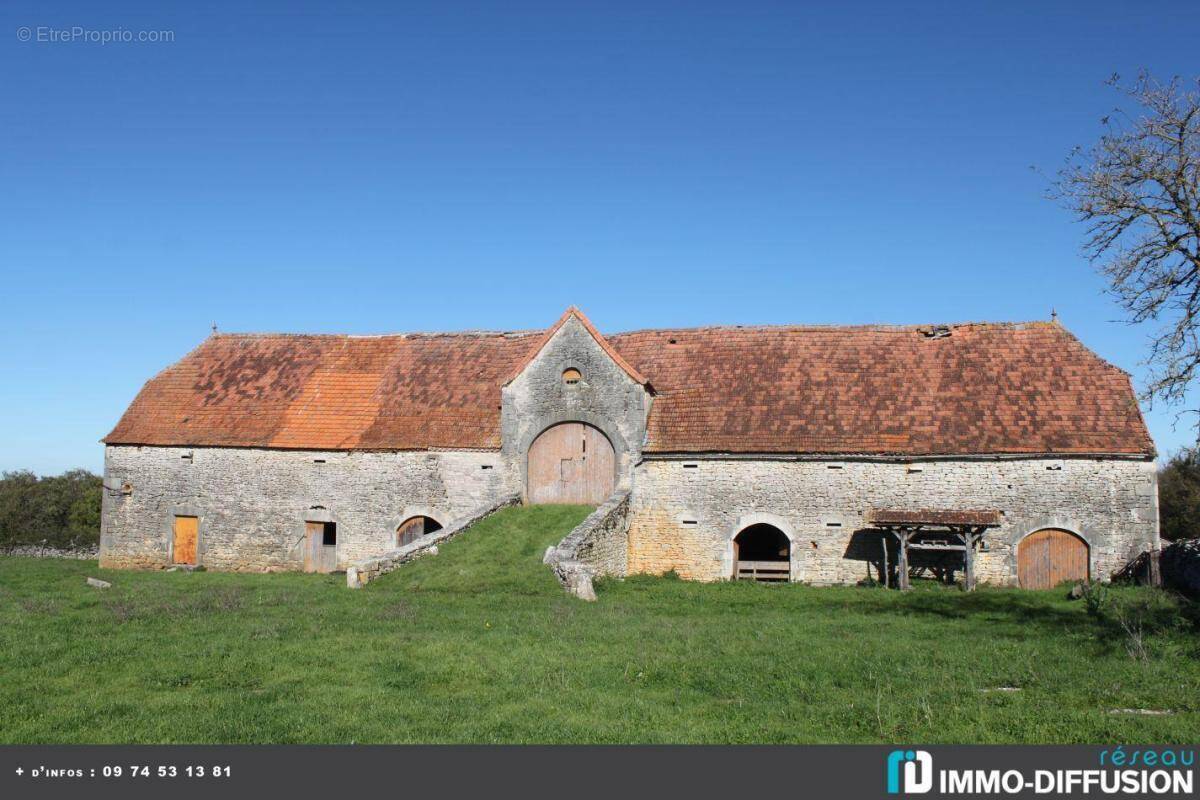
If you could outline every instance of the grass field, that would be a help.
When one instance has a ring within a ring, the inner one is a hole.
[[[357,593],[346,589],[343,575],[102,572],[91,562],[0,558],[0,743],[695,742],[1200,742],[1200,647],[1189,609],[1139,589],[1112,589],[1117,603],[1150,603],[1164,621],[1144,637],[1142,658],[1129,654],[1130,637],[1110,615],[1093,616],[1059,592],[919,588],[905,595],[881,589],[693,583],[649,576],[599,582],[597,604],[567,598],[541,560],[542,551],[587,514],[587,508],[547,506],[503,511],[443,547],[440,555],[409,564]],[[1174,710],[1163,717],[1111,713],[1125,708]],[[103,592],[84,585],[89,574],[115,583]]]

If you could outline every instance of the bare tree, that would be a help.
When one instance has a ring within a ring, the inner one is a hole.
[[[1185,81],[1177,77],[1164,84],[1143,71],[1134,82],[1125,85],[1115,74],[1108,83],[1134,101],[1132,113],[1119,108],[1101,120],[1105,132],[1092,148],[1076,148],[1052,185],[1051,196],[1063,202],[1087,226],[1083,252],[1109,281],[1109,289],[1129,315],[1131,323],[1157,322],[1146,363],[1150,371],[1144,399],[1179,404],[1200,372],[1200,79]]]

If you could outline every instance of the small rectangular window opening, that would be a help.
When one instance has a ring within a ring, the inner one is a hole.
[[[313,463],[318,464],[322,464],[326,463],[326,459],[315,459],[314,458]]]
[[[493,465],[487,464],[483,464],[485,465],[481,465],[481,469],[484,470],[488,470],[493,469]]]
[[[844,469],[844,464],[836,464],[830,463],[832,464],[827,464],[827,469],[834,470],[840,470]]]
[[[681,466],[685,469],[698,469],[699,465],[698,463],[685,463]]]
[[[833,528],[838,528],[842,527],[842,523],[839,521],[830,521],[826,523],[826,527]]]
[[[336,546],[337,542],[337,538],[336,523],[332,522],[327,522],[323,524],[323,537],[322,544],[325,546]]]
[[[681,521],[683,526],[694,526],[698,524],[698,521],[694,519],[684,519]]]

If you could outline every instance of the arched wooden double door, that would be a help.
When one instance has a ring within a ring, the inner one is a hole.
[[[555,425],[542,432],[531,444],[528,456],[527,483],[527,500],[534,504],[563,503],[599,505],[612,493],[615,483],[615,453],[612,444],[599,429],[581,422],[567,422]]]
[[[1031,589],[1050,589],[1065,581],[1085,581],[1089,579],[1089,547],[1085,541],[1071,532],[1059,529],[1043,529],[1030,534],[1018,544],[1018,578],[1021,587]]]

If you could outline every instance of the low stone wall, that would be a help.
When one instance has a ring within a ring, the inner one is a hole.
[[[436,546],[459,534],[476,523],[502,508],[517,504],[521,496],[514,494],[502,498],[499,502],[480,508],[467,516],[435,532],[422,537],[416,541],[378,557],[366,559],[349,566],[346,573],[348,588],[361,588],[368,583],[406,563],[432,551],[436,554]]]
[[[553,569],[560,582],[569,593],[586,600],[596,600],[592,582],[593,577],[603,575],[625,575],[627,571],[627,537],[631,491],[627,489],[619,489],[558,544],[547,549],[543,561]]]
[[[0,555],[10,556],[56,558],[83,560],[96,560],[100,554],[98,545],[89,548],[63,549],[33,545],[24,545],[0,550]]]

